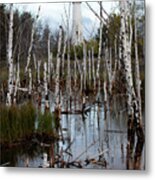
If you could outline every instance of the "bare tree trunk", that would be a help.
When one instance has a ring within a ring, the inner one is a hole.
[[[37,81],[39,87],[40,83],[40,72],[41,62],[42,61],[38,60],[37,67],[37,79],[38,83]]]
[[[49,108],[49,101],[48,90],[48,86],[47,73],[47,64],[48,63],[44,62],[44,85],[45,99],[45,110],[48,110]]]
[[[86,90],[86,86],[87,76],[87,55],[86,44],[83,40],[83,78],[84,86],[84,90]]]
[[[89,75],[88,73],[89,79],[89,85],[91,85],[91,78],[92,80],[91,74],[92,70],[91,72],[91,51],[89,49],[88,53],[88,57],[89,71]]]
[[[94,52],[94,48],[92,46],[92,55],[91,53],[92,57],[91,56],[92,64],[92,73],[94,86],[94,91],[96,86],[96,82],[95,69],[95,65]]]
[[[19,77],[20,73],[20,68],[19,64],[19,60],[18,58],[17,67],[16,79],[15,83],[14,94],[13,104],[17,104],[17,91],[20,84],[20,75]]]
[[[51,69],[51,75],[53,76],[54,73],[55,75],[55,71],[53,61],[53,55],[52,52],[50,56],[51,58],[51,65],[50,63]]]
[[[65,68],[64,70],[65,66],[65,56],[67,43],[67,36],[64,31],[64,43],[63,47],[62,60],[62,74],[64,78],[65,70]]]
[[[105,80],[103,87],[104,85],[103,90],[104,88],[104,119],[106,119],[107,109],[108,105],[107,107],[107,84]]]
[[[134,31],[135,35],[134,33],[135,41],[134,39],[135,53],[135,76],[136,74],[135,80],[136,84],[135,82],[136,86],[136,93],[138,100],[139,109],[140,117],[140,123],[142,126],[142,109],[141,105],[142,107],[141,98],[141,83],[140,74],[139,63],[138,52],[137,37],[137,26],[136,11],[136,5],[134,1],[135,10],[134,13],[134,25],[135,25],[134,29],[135,27]]]
[[[27,98],[31,99],[32,95],[32,73],[30,67],[28,73],[29,71],[29,82],[28,95],[29,97]]]
[[[60,84],[59,80],[60,74],[60,66],[61,52],[62,37],[62,28],[60,25],[59,33],[58,46],[57,57],[56,72],[55,85],[56,83],[55,88],[55,92],[56,104],[56,108],[59,107],[59,93],[60,89],[59,84],[60,86],[59,82]]]
[[[27,63],[27,64],[25,68],[25,75],[27,73],[31,58],[31,54],[34,40],[34,36],[36,25],[37,19],[39,18],[40,6],[38,9],[38,14],[36,16],[35,20],[32,25],[31,37],[30,41],[30,45],[28,50]]]
[[[99,42],[98,57],[97,64],[97,68],[96,73],[97,81],[100,81],[99,77],[100,65],[101,58],[102,52],[102,41],[103,27],[103,23],[101,19],[100,22],[100,31]],[[102,2],[100,2],[100,16],[102,19]]]
[[[48,48],[48,68],[47,73],[48,71],[47,77],[49,85],[50,85],[51,77],[50,79],[51,75],[51,54],[50,50],[51,52],[50,43],[50,32],[48,35],[48,40],[47,44]]]
[[[78,59],[77,57],[76,62],[77,65],[80,78],[80,92],[82,92],[83,86],[83,78],[82,67],[81,67]]]
[[[10,15],[9,28],[8,43],[8,48],[7,55],[9,68],[9,72],[8,87],[7,100],[6,105],[11,106],[12,102],[13,86],[13,59],[12,54],[13,56],[12,52],[13,48],[13,4],[11,4],[10,7]]]
[[[106,48],[105,51],[105,56],[106,66],[108,78],[109,85],[108,88],[109,93],[111,94],[112,84],[112,76],[111,63],[111,56],[109,50],[108,52],[108,48]]]
[[[76,88],[77,74],[77,58],[76,49],[74,45],[73,49],[74,47],[74,87]]]
[[[34,82],[35,80],[37,84],[37,72],[38,74],[37,69],[37,62],[35,53],[33,53],[34,66],[35,71],[34,75],[35,73],[34,80]]]
[[[128,147],[132,153],[132,151],[134,146],[135,137],[134,136],[136,130],[138,141],[143,143],[144,141],[144,134],[143,129],[140,123],[139,110],[139,105],[137,102],[134,88],[133,81],[132,71],[131,60],[131,45],[132,37],[131,39],[132,34],[131,25],[131,19],[129,22],[128,18],[130,13],[128,10],[128,5],[127,1],[122,1],[120,2],[121,12],[121,28],[122,34],[121,32],[122,37],[123,53],[123,57],[125,69],[126,83],[128,99],[127,103],[128,105]],[[130,35],[129,32],[129,27],[130,29]]]
[[[67,85],[66,83],[67,87],[67,91],[70,95],[71,93],[71,76],[70,63],[70,44],[69,35],[68,38],[68,44],[67,57]]]
[[[115,38],[115,59],[113,60],[115,60],[113,74],[113,79],[112,77],[113,81],[114,81],[116,74],[118,63],[117,51],[117,47],[116,40]]]

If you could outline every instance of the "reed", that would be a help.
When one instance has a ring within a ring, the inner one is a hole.
[[[34,124],[36,115],[35,114],[35,109],[31,103],[26,103],[28,104],[21,105],[20,107],[16,106],[7,107],[3,105],[4,106],[0,106],[0,125],[1,123],[0,143],[10,143],[21,140],[21,139],[29,137],[34,131]]]
[[[45,134],[49,136],[55,136],[55,124],[56,124],[54,115],[49,111],[48,111],[44,113],[40,112],[39,111],[38,120],[38,126],[37,133],[41,134]]]
[[[8,107],[3,105],[0,106],[0,125],[1,123],[0,130],[0,144],[9,144],[17,142],[20,142],[24,140],[28,140],[36,133],[42,135],[44,135],[54,137],[56,133],[55,132],[55,119],[51,112],[48,112],[42,113],[39,111],[37,117],[37,112],[34,106],[31,102],[29,102],[25,104],[20,106],[12,106]],[[38,116],[38,129],[35,129],[36,116],[37,118]]]

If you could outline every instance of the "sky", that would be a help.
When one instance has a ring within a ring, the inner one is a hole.
[[[39,19],[44,24],[48,24],[53,31],[57,29],[60,26],[58,25],[63,25],[63,21],[64,23],[66,17],[64,8],[65,9],[66,8],[68,14],[69,10],[69,4],[71,4],[70,7],[70,11],[71,15],[70,18],[70,22],[72,22],[72,3],[62,2],[60,3],[29,3],[23,4],[25,3],[19,4],[15,4],[14,8],[16,8],[20,10],[21,12],[23,11],[27,11],[31,12],[34,16],[37,14],[39,5],[41,8]],[[85,2],[82,2],[81,6],[82,18],[83,34],[85,39],[89,39],[89,37],[91,37],[96,34],[97,30],[97,29],[99,26],[99,21],[94,14],[90,10],[87,6]],[[109,14],[112,11],[116,11],[117,4],[116,1],[106,1],[102,3],[104,8]],[[99,13],[99,4],[96,2],[89,2],[89,3],[94,10]],[[106,14],[105,17],[106,19]]]

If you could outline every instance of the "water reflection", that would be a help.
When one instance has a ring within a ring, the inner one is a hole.
[[[44,167],[42,163],[49,165],[48,167],[71,168],[76,168],[74,167],[83,168],[111,169],[144,169],[144,150],[138,142],[136,146],[135,154],[132,159],[129,155],[128,157],[127,146],[127,117],[124,102],[119,100],[115,100],[112,104],[107,111],[106,119],[104,118],[105,116],[104,106],[102,96],[100,101],[96,101],[89,96],[86,105],[90,107],[86,115],[83,115],[80,111],[82,108],[81,103],[81,99],[74,95],[75,99],[70,99],[69,103],[66,97],[63,98],[63,105],[62,110],[71,113],[63,113],[61,117],[61,129],[59,130],[60,140],[56,142],[51,142],[51,144],[40,143],[36,143],[33,141],[28,144],[23,145],[8,149],[2,149],[1,164],[9,162],[8,166],[26,167]],[[50,109],[53,109],[52,105]]]

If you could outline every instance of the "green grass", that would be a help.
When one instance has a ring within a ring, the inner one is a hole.
[[[9,143],[20,140],[20,139],[25,138],[31,135],[34,131],[35,126],[34,125],[36,115],[35,113],[35,109],[31,103],[27,103],[19,107],[17,106],[5,107],[7,106],[0,106],[0,122],[1,126],[0,133],[0,142],[3,143]]]
[[[43,112],[39,112],[38,121],[38,127],[37,132],[42,134],[46,134],[50,136],[54,136],[55,130],[54,132],[55,128],[55,118],[53,114],[52,113],[48,111],[49,112],[41,113]]]
[[[0,105],[0,143],[3,144],[9,144],[26,139],[29,139],[33,134],[37,133],[42,134],[42,133],[47,135],[48,136],[54,136],[55,130],[55,119],[51,112],[49,112],[41,113],[39,110],[38,119],[38,129],[35,129],[35,125],[37,114],[37,112],[35,108],[31,102],[29,102],[25,104],[20,106],[14,106],[8,107],[4,105]]]

